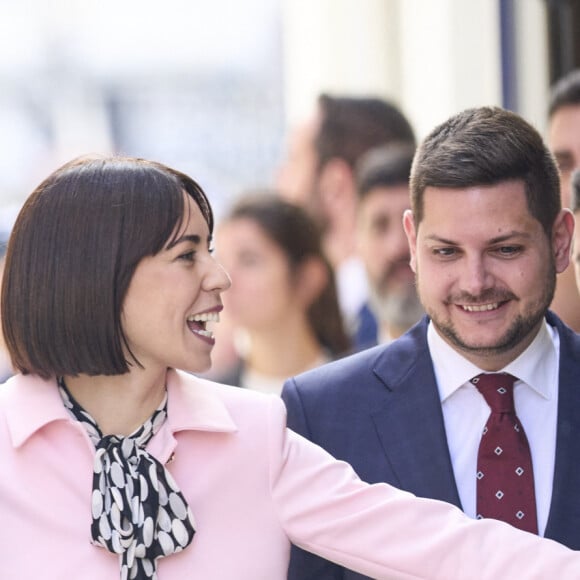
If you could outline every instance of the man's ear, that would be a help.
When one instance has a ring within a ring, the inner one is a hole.
[[[564,208],[559,213],[554,222],[552,230],[552,248],[554,255],[556,270],[558,274],[562,272],[569,266],[570,261],[575,224],[574,216],[569,209]]]
[[[304,260],[300,265],[296,274],[296,278],[295,293],[305,307],[309,308],[322,293],[328,283],[328,279],[330,274],[327,265],[318,257],[313,256]]]
[[[410,252],[410,267],[416,274],[416,260],[417,238],[417,233],[412,210],[406,209],[403,215],[403,226],[409,246]]]

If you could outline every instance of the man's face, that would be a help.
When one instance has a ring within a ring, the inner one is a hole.
[[[402,222],[405,210],[409,208],[409,189],[406,184],[387,187],[383,186],[372,188],[359,202],[357,226],[358,251],[365,265],[368,280],[372,310],[379,319],[398,328],[406,330],[420,318],[423,312],[415,290],[414,274],[409,265],[410,253]]]
[[[424,196],[424,217],[416,229],[411,213],[406,213],[404,223],[411,247],[412,265],[416,273],[420,298],[438,333],[456,350],[484,370],[499,370],[520,355],[535,337],[553,295],[557,273],[567,266],[573,226],[571,215],[567,212],[561,212],[555,222],[552,239],[548,239],[540,223],[529,213],[522,180],[510,180],[491,186],[456,189],[427,187]]]
[[[580,104],[578,105],[567,105],[557,110],[552,117],[550,121],[548,133],[548,144],[558,163],[561,176],[561,181],[562,203],[564,207],[570,207],[571,185],[571,175],[573,170],[580,167]]]

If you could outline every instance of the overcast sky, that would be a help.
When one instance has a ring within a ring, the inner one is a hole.
[[[199,68],[256,68],[267,55],[265,49],[271,41],[271,34],[278,34],[274,23],[278,13],[278,2],[273,0],[19,0],[0,0],[0,71],[13,73],[43,65],[47,56],[47,48],[64,52],[68,58],[96,71],[111,74],[155,66],[179,67],[195,65]]]

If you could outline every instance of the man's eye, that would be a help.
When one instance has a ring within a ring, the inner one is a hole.
[[[458,251],[454,248],[450,247],[447,247],[443,248],[437,248],[433,249],[433,251],[434,255],[445,258],[446,257],[450,257],[454,256],[457,252]]]
[[[383,217],[379,218],[381,219],[377,219],[371,223],[371,230],[378,234],[383,234],[389,231],[390,225],[390,219]]]
[[[497,251],[500,255],[504,256],[509,257],[513,256],[521,252],[521,247],[519,246],[503,246],[499,248],[498,247]]]

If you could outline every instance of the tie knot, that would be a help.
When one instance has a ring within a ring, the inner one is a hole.
[[[493,412],[498,413],[515,413],[513,394],[513,386],[516,378],[509,374],[505,373],[483,373],[470,380],[483,396]]]

